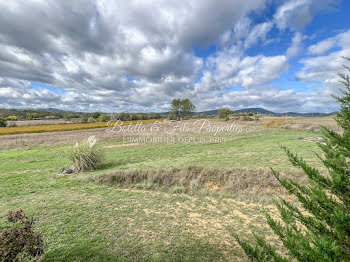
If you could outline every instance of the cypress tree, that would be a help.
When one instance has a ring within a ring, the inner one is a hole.
[[[296,205],[284,199],[275,202],[279,211],[281,219],[277,221],[267,214],[267,221],[270,227],[279,238],[288,252],[284,255],[277,252],[274,246],[266,242],[263,237],[255,236],[257,245],[253,246],[243,241],[236,235],[235,237],[251,261],[303,261],[307,262],[334,261],[350,261],[350,79],[348,74],[338,73],[341,82],[344,86],[340,96],[333,96],[340,105],[340,110],[335,119],[338,125],[342,128],[343,132],[339,133],[324,127],[320,128],[326,143],[319,144],[323,153],[322,157],[318,156],[327,170],[326,174],[311,166],[297,155],[284,148],[292,164],[302,169],[308,179],[308,185],[301,184],[292,179],[283,177],[273,169],[272,172],[284,188],[298,199],[299,204]],[[347,72],[350,72],[350,66],[344,66]],[[344,57],[345,60],[350,61],[349,57]]]

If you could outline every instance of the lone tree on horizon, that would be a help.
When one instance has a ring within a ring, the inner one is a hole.
[[[284,148],[292,164],[302,169],[308,178],[308,184],[301,184],[295,180],[283,177],[277,172],[272,170],[275,176],[284,188],[298,199],[299,203],[295,204],[283,199],[277,202],[277,207],[279,211],[281,221],[273,219],[270,215],[267,215],[267,221],[270,227],[280,239],[288,254],[282,255],[276,251],[275,247],[266,242],[264,238],[255,235],[257,245],[253,246],[245,242],[236,235],[235,237],[251,261],[276,261],[283,262],[292,261],[323,262],[350,261],[350,80],[349,75],[338,73],[341,82],[345,87],[341,92],[342,96],[333,96],[340,105],[340,111],[336,117],[337,124],[344,130],[341,134],[322,126],[322,134],[325,139],[325,144],[318,144],[324,154],[320,158],[328,173],[324,174],[317,169],[311,166],[306,161]],[[350,67],[344,66],[349,73]],[[349,62],[350,58],[344,58]]]
[[[189,99],[173,99],[172,102],[171,112],[169,116],[170,119],[173,119],[180,120],[187,116],[188,116],[194,112],[196,107],[195,106]]]
[[[233,113],[232,112],[229,108],[220,108],[218,111],[218,115],[220,119],[225,119],[225,121],[228,121],[229,119],[229,115]]]

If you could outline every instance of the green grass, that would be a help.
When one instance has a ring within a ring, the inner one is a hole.
[[[46,246],[45,261],[218,261],[246,261],[242,252],[229,233],[230,228],[248,237],[250,225],[261,225],[265,233],[268,229],[260,212],[265,207],[274,211],[273,206],[250,203],[233,199],[221,199],[216,197],[110,187],[92,182],[90,178],[98,175],[116,170],[145,169],[196,166],[207,166],[219,168],[241,167],[255,169],[272,167],[282,171],[287,171],[292,169],[280,145],[286,146],[315,165],[321,165],[311,151],[319,152],[316,144],[295,140],[299,136],[307,137],[318,135],[297,131],[272,129],[261,134],[235,137],[225,143],[217,144],[194,144],[190,145],[178,144],[148,144],[126,147],[110,147],[120,144],[120,140],[105,142],[107,159],[103,168],[99,170],[67,176],[62,176],[57,173],[63,167],[68,167],[70,163],[65,154],[67,147],[50,147],[31,149],[13,149],[0,152],[0,215],[5,215],[7,211],[22,208],[29,215],[37,219],[36,229],[43,233]],[[4,225],[4,219],[0,219],[0,227]]]

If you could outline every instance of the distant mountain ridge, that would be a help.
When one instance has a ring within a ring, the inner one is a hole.
[[[336,114],[336,112],[326,113],[298,113],[294,112],[278,113],[274,112],[261,108],[243,108],[245,109],[241,109],[232,111],[234,113],[247,113],[251,112],[255,114],[269,115],[281,117],[282,116],[286,116],[305,117],[325,117],[330,116]],[[218,114],[218,110],[212,110],[208,111],[196,112],[195,114],[217,115]]]
[[[40,111],[51,112],[60,112],[62,113],[66,112],[70,112],[68,111],[62,110],[54,108],[45,108],[41,109],[36,109],[36,111]]]
[[[267,110],[263,108],[242,108],[244,109],[240,109],[232,111],[234,113],[247,113],[251,112],[255,114],[269,115],[281,117],[282,116],[308,117],[325,117],[330,116],[336,114],[336,112],[326,113],[300,113],[292,112],[278,113]],[[67,111],[63,110],[54,108],[43,108],[41,109],[17,109],[17,111],[29,110],[32,111],[53,112],[56,113],[84,113],[82,112]],[[193,114],[198,115],[202,114],[205,115],[216,115],[218,114],[218,110],[209,110],[207,111],[196,112]],[[161,112],[160,115],[166,116],[170,113],[168,112]],[[157,112],[153,112],[149,114],[154,114]],[[8,110],[6,109],[0,109],[0,111],[3,110]]]

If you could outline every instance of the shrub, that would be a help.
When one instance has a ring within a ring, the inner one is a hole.
[[[267,214],[267,221],[270,227],[280,239],[289,254],[282,255],[277,252],[275,247],[266,242],[264,238],[256,236],[257,246],[252,246],[235,236],[241,246],[251,261],[308,261],[312,262],[327,261],[350,261],[350,174],[349,170],[350,152],[350,77],[340,73],[340,82],[344,84],[345,88],[342,92],[343,96],[334,98],[340,103],[340,111],[335,119],[344,132],[338,133],[323,126],[322,133],[326,139],[324,144],[318,144],[323,152],[322,162],[329,174],[324,175],[317,169],[312,167],[301,158],[285,149],[292,164],[302,169],[309,181],[308,185],[302,185],[293,179],[282,178],[278,172],[273,171],[276,178],[282,186],[298,199],[300,205],[296,205],[285,199],[276,203],[281,219],[277,220]],[[345,68],[350,72],[350,67]]]
[[[101,148],[97,143],[95,136],[90,136],[87,140],[81,143],[80,144],[76,143],[68,154],[69,158],[72,162],[72,164],[70,168],[64,171],[64,173],[75,173],[83,171],[87,171],[97,169],[101,164],[103,160],[103,152]]]
[[[17,116],[8,116],[7,119],[11,121],[15,121],[18,120]]]
[[[7,120],[4,118],[0,118],[0,127],[6,127],[7,125]]]
[[[81,117],[81,123],[88,123],[88,118],[87,117],[83,117],[82,119]]]
[[[118,115],[118,119],[122,121],[127,121],[131,120],[131,118],[130,114],[126,112],[123,112]]]
[[[156,113],[153,118],[155,119],[159,119],[162,118],[161,114],[157,113]]]
[[[93,112],[95,113],[91,113],[93,114],[91,115],[94,119],[98,119],[101,115],[101,113],[97,112]]]
[[[8,215],[8,222],[13,224],[3,232],[0,237],[0,261],[6,262],[19,261],[37,261],[43,255],[44,251],[44,245],[43,241],[42,234],[33,231],[34,219],[32,218],[28,218],[22,210],[15,211],[17,212],[10,211]]]
[[[174,113],[172,112],[171,111],[168,115],[168,119],[171,120],[176,120],[177,119]]]
[[[95,123],[96,121],[96,119],[92,117],[89,117],[87,121],[89,123]]]
[[[107,114],[103,114],[99,116],[98,121],[101,122],[106,122],[110,121],[110,115]]]

